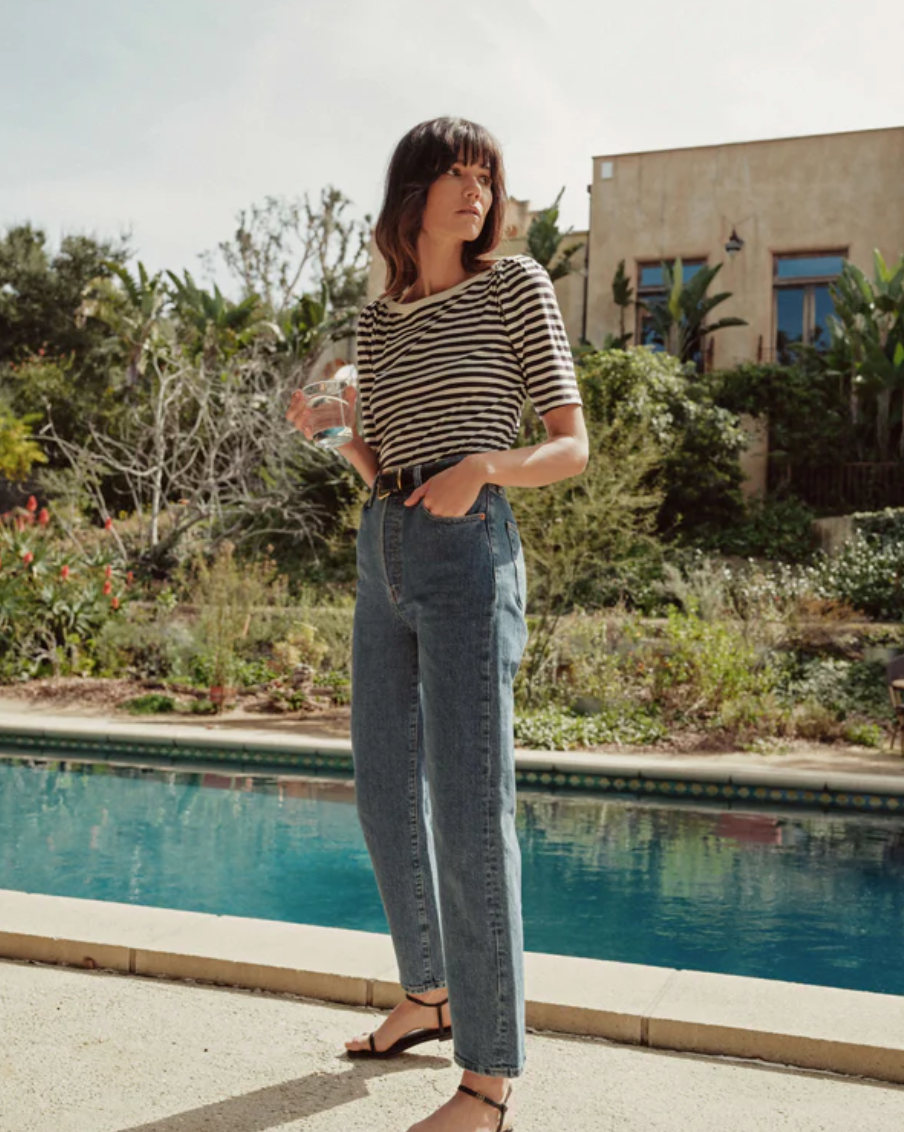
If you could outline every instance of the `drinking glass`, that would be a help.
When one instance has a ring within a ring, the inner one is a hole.
[[[339,368],[330,378],[309,383],[302,390],[307,406],[311,410],[312,442],[322,449],[334,449],[353,440],[353,411],[344,395],[345,390],[357,384],[357,369],[352,363]]]

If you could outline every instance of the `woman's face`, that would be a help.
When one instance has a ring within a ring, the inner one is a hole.
[[[466,165],[459,159],[429,186],[422,222],[422,231],[434,238],[453,238],[462,242],[472,241],[480,235],[493,200],[490,168],[478,164]]]

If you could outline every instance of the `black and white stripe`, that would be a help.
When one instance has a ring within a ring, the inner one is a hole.
[[[516,255],[498,259],[491,269],[443,292],[404,304],[385,299],[374,300],[361,311],[356,332],[363,439],[377,451],[381,468],[412,465],[456,454],[509,449],[516,439],[522,406],[528,396],[539,415],[559,406],[581,402],[571,352],[552,283],[545,268],[528,256]]]

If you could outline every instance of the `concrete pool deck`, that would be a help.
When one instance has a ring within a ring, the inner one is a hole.
[[[350,1062],[342,1055],[344,1041],[379,1021],[372,1011],[290,997],[11,962],[0,962],[0,1001],[6,1037],[0,1050],[0,1132],[387,1132],[403,1132],[450,1096],[461,1078],[446,1046],[426,1045],[398,1059],[384,1062]],[[898,1132],[904,1125],[904,1088],[750,1062],[676,1054],[595,1040],[528,1032],[526,1072],[516,1085],[515,1132],[773,1132],[780,1128],[798,1132]]]
[[[904,1084],[904,997],[751,978],[528,952],[525,958],[527,1027],[575,1036],[604,1038],[635,1046],[746,1058]],[[0,889],[0,959],[33,961],[138,976],[187,979],[386,1011],[403,997],[389,935],[93,900],[83,900]]]
[[[383,935],[0,890],[0,1012],[5,1036],[0,1051],[0,1132],[188,1132],[303,1128],[307,1132],[405,1129],[450,1095],[461,1076],[447,1047],[429,1045],[388,1063],[349,1063],[342,1041],[374,1027],[401,995],[389,938]],[[519,1090],[518,1132],[550,1129],[735,1131],[794,1128],[796,1132],[898,1131],[904,1124],[904,997],[527,953],[528,1066]]]

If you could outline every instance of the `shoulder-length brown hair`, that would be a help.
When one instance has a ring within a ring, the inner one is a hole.
[[[386,282],[383,297],[397,297],[414,284],[418,276],[417,247],[429,186],[457,161],[485,165],[490,169],[493,200],[479,237],[462,245],[462,265],[469,274],[490,268],[492,261],[484,257],[499,244],[502,237],[506,199],[503,159],[499,144],[489,131],[476,123],[458,117],[443,117],[421,123],[408,132],[397,145],[388,167],[383,202],[375,228],[375,241],[386,262]]]

